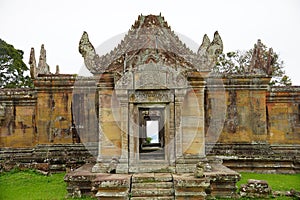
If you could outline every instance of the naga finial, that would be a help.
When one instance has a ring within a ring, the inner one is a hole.
[[[79,51],[83,58],[84,58],[84,62],[88,70],[93,71],[95,71],[97,68],[97,62],[99,58],[99,57],[96,53],[95,49],[91,42],[90,43],[89,38],[87,32],[84,31],[79,43]]]

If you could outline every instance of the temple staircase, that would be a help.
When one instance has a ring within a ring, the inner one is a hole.
[[[174,200],[174,195],[175,197],[174,190],[173,177],[171,173],[136,173],[138,174],[133,174],[131,182],[131,188],[130,199],[133,200]]]

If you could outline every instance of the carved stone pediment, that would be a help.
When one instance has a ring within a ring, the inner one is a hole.
[[[205,44],[201,45],[200,50],[196,53],[189,49],[170,28],[162,16],[151,15],[145,16],[141,15],[119,44],[110,53],[100,56],[96,53],[95,49],[89,40],[86,32],[84,32],[79,45],[79,50],[84,58],[86,66],[92,74],[100,74],[104,72],[113,72],[124,73],[144,64],[153,63],[170,66],[176,70],[179,67],[193,71],[210,71],[215,62],[215,58],[223,51],[223,44],[218,32],[215,33],[214,40],[210,43],[207,36],[204,39]]]
[[[168,89],[183,88],[187,87],[188,83],[186,78],[185,71],[175,70],[167,66],[151,63],[149,64],[142,65],[131,71],[128,71],[119,77],[115,76],[115,81],[116,89],[133,89],[137,90],[146,89]]]
[[[114,60],[108,67],[105,71],[113,72],[117,72],[122,73],[127,71],[131,71],[142,65],[150,64],[153,63],[155,64],[168,66],[176,70],[180,69],[181,70],[189,70],[193,71],[196,70],[193,65],[193,64],[189,62],[179,55],[178,55],[173,52],[163,51],[165,50],[159,49],[161,50],[155,49],[139,49],[127,53],[123,55],[118,59]]]

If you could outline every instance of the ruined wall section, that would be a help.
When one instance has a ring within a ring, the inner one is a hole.
[[[67,143],[73,143],[72,130],[72,113],[71,108],[73,87],[75,80],[75,75],[57,75],[49,74],[47,75],[40,75],[34,80],[34,84],[37,92],[36,117],[37,137],[37,142],[40,144],[51,144],[58,143],[62,144]]]
[[[94,77],[77,77],[74,86],[72,96],[73,100],[72,101],[73,131],[73,135],[77,136],[73,139],[77,141],[75,142],[80,142],[84,144],[91,153],[96,155],[97,154],[99,130],[98,128],[99,120],[98,112],[99,110],[99,106],[98,91],[97,86],[99,78],[92,76]]]
[[[0,92],[0,147],[29,147],[33,144],[37,142],[37,138],[36,123],[35,124],[36,116],[36,107],[37,95],[35,91],[31,89],[1,89]]]
[[[208,144],[215,141],[216,139],[218,143],[245,143],[266,142],[267,138],[267,127],[266,104],[266,96],[268,85],[270,78],[263,76],[234,76],[221,79],[223,85],[215,86],[215,89],[206,90],[206,136]],[[221,115],[219,119],[215,119],[212,114],[213,106],[217,106],[220,111],[224,113],[224,117],[223,120]],[[221,131],[221,135],[213,135],[215,131],[208,131],[210,127],[211,130]],[[223,95],[221,89],[223,86]],[[219,127],[223,125],[223,128]],[[217,130],[221,128],[223,130]]]
[[[267,103],[268,125],[268,141],[272,144],[300,144],[300,86],[291,86],[289,87],[271,87],[267,95]]]

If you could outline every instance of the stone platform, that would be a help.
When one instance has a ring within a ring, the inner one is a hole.
[[[75,196],[79,194],[93,196],[99,199],[122,199],[141,200],[162,199],[169,200],[174,199],[178,200],[183,199],[196,200],[214,197],[223,197],[230,198],[236,196],[236,182],[240,179],[240,175],[236,172],[220,164],[211,164],[212,168],[212,172],[204,172],[204,176],[196,179],[192,173],[145,173],[123,174],[92,173],[92,164],[87,164],[76,170],[67,174],[65,177],[65,181],[67,184],[67,188],[69,196]]]

